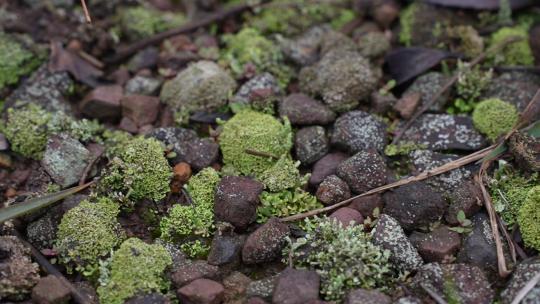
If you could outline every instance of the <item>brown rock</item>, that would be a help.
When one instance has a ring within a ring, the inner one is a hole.
[[[120,101],[123,96],[123,88],[119,85],[111,85],[109,86],[99,86],[86,95],[80,105],[80,109],[82,113],[90,117],[109,121],[119,119],[121,112],[121,105]]]
[[[41,278],[36,286],[32,289],[32,299],[34,303],[41,304],[61,304],[68,303],[71,297],[71,293],[69,289],[60,281],[60,279],[53,275],[49,275]]]
[[[182,303],[187,304],[217,304],[221,303],[223,297],[224,289],[223,285],[217,282],[211,280],[205,279],[197,279],[189,284],[177,290],[177,294]]]
[[[191,176],[192,172],[191,168],[189,164],[185,162],[179,162],[181,163],[176,164],[173,169],[173,173],[174,179],[182,183],[184,183],[188,181]]]
[[[384,95],[378,92],[373,92],[370,97],[372,107],[374,112],[380,114],[384,114],[390,109],[394,106],[397,101],[396,97],[392,94],[384,94]]]
[[[138,132],[138,128],[134,121],[127,117],[123,117],[121,120],[119,125],[118,126],[120,129],[130,133],[134,134]]]
[[[335,175],[331,175],[326,177],[322,183],[318,187],[316,194],[317,199],[326,205],[332,205],[347,199],[350,198],[351,195],[349,187],[346,182],[341,179]]]
[[[291,123],[297,125],[324,125],[330,123],[335,120],[336,116],[335,113],[322,103],[304,94],[296,93],[288,96],[279,104],[279,115],[288,117]]]
[[[344,208],[340,208],[331,214],[330,217],[331,218],[335,219],[340,222],[343,226],[344,227],[351,225],[353,225],[351,226],[363,224],[364,220],[363,216],[357,210],[350,208],[346,207],[342,207]]]
[[[225,289],[224,296],[224,302],[229,303],[239,303],[243,303],[246,293],[247,287],[252,280],[248,277],[240,272],[236,271],[227,276],[223,281],[223,284]]]
[[[287,268],[278,276],[273,295],[272,303],[277,304],[303,304],[313,300],[317,300],[319,296],[320,279],[318,274],[314,271],[291,269],[293,268]]]
[[[427,234],[415,232],[409,237],[411,241],[426,262],[439,262],[441,263],[451,261],[452,258],[459,249],[461,245],[461,239],[460,234],[451,230],[445,226],[441,226]]]
[[[335,152],[337,153],[332,153],[328,154],[322,158],[314,164],[311,176],[309,182],[313,186],[317,186],[328,176],[336,173],[336,169],[339,164],[348,158],[348,155],[340,152]]]
[[[374,209],[378,208],[380,214],[382,210],[384,205],[381,194],[372,194],[374,195],[365,196],[354,199],[348,207],[358,210],[364,218],[371,217],[373,218]]]
[[[122,115],[131,119],[138,127],[148,124],[152,124],[158,117],[160,101],[158,97],[141,95],[130,95],[122,97],[121,102],[122,109]]]
[[[388,171],[384,159],[375,150],[368,150],[366,151],[361,151],[339,164],[336,170],[336,175],[345,181],[353,192],[358,193],[362,193],[377,187],[384,185],[387,181]]]
[[[181,287],[197,279],[205,278],[209,279],[213,279],[217,278],[218,272],[219,270],[217,266],[210,265],[204,261],[194,261],[193,263],[185,264],[180,265],[180,267],[176,268],[171,275],[171,279],[176,287]]]
[[[242,250],[242,258],[244,263],[249,264],[253,264],[273,261],[274,260],[281,256],[281,251],[286,243],[285,237],[289,235],[290,231],[288,226],[276,218],[272,218],[252,233],[247,239]]]
[[[394,110],[399,113],[402,118],[407,119],[411,118],[417,108],[420,104],[421,98],[421,93],[417,92],[413,92],[407,94],[403,96],[398,100],[394,106]]]
[[[396,2],[392,1],[384,1],[383,3],[374,7],[372,15],[374,20],[383,28],[389,28],[393,21],[398,17],[399,13],[399,7]]]
[[[383,293],[376,290],[357,289],[352,291],[347,295],[345,303],[348,304],[391,304],[392,302],[391,298]]]

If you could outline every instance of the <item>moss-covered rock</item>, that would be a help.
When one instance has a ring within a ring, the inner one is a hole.
[[[531,189],[530,189],[525,200],[523,204],[519,210],[519,213],[517,218],[520,229],[521,234],[524,241],[527,246],[535,249],[540,251],[540,186],[537,186]]]
[[[106,257],[114,248],[120,244],[123,238],[123,233],[117,220],[117,216],[120,210],[117,203],[105,197],[99,197],[94,201],[86,200],[82,201],[79,205],[69,210],[63,217],[58,227],[57,238],[55,247],[59,254],[60,262],[70,269],[74,268],[86,275],[91,276],[95,274],[98,269],[98,263],[100,259]]]
[[[304,190],[298,187],[295,188],[284,190],[277,192],[269,192],[265,191],[259,196],[261,203],[257,210],[257,222],[264,223],[270,218],[275,217],[285,217],[324,207],[315,196]],[[299,222],[300,227],[305,227],[305,222]]]
[[[534,65],[534,59],[531,48],[529,44],[528,30],[526,28],[519,26],[514,27],[504,27],[493,33],[490,39],[490,48],[512,37],[522,38],[523,39],[508,45],[500,51],[492,54],[491,58],[495,65]]]
[[[141,39],[152,35],[178,26],[185,22],[186,18],[183,14],[167,12],[162,12],[143,6],[134,6],[121,10],[119,14],[119,22],[122,33],[128,37],[128,39],[133,40]]]
[[[138,294],[147,294],[155,292],[160,292],[165,293],[169,288],[170,283],[165,276],[165,270],[172,264],[172,260],[171,256],[163,246],[156,244],[153,245],[144,243],[141,239],[131,238],[122,243],[119,249],[113,254],[111,262],[109,275],[102,286],[98,287],[97,292],[101,303],[106,304],[122,304],[128,299]]]
[[[507,133],[514,125],[517,121],[519,115],[515,106],[511,104],[496,98],[492,98],[481,101],[476,107],[472,115],[474,125],[476,129],[487,136],[491,141],[495,141],[498,137]]]
[[[300,164],[300,162],[296,162],[292,160],[289,156],[284,155],[271,167],[266,170],[261,174],[257,177],[265,186],[265,188],[272,192],[278,192],[290,188],[292,188],[301,184],[301,179],[298,167]]]
[[[9,85],[12,85],[17,83],[20,77],[28,74],[38,67],[41,62],[38,56],[36,56],[22,44],[12,37],[4,33],[0,32],[0,90]]]

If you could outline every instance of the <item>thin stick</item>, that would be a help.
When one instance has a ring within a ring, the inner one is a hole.
[[[447,304],[447,302],[439,295],[424,283],[421,283],[421,287],[427,292],[432,299],[439,304]]]
[[[518,293],[511,303],[512,304],[519,304],[525,297],[536,285],[540,280],[540,272],[539,272],[533,277],[532,277]]]
[[[364,193],[350,198],[333,205],[286,217],[281,219],[281,221],[286,222],[294,221],[330,211],[345,205],[358,198],[378,193],[390,189],[408,184],[414,182],[423,180],[458,168],[481,159],[490,153],[496,146],[493,145],[486,148],[461,158],[438,167],[431,170],[425,171],[417,175],[402,179],[396,182],[379,187],[368,191]]]
[[[83,9],[85,17],[87,22],[90,23],[92,22],[92,20],[87,7],[86,2],[85,0],[81,0],[81,5]]]
[[[457,71],[447,82],[444,86],[437,91],[435,95],[424,104],[407,122],[403,128],[401,128],[394,138],[391,144],[396,144],[400,140],[404,134],[412,125],[416,120],[421,115],[428,110],[446,91],[452,87],[454,83],[458,80],[460,73],[467,72],[473,67],[484,60],[490,53],[496,52],[501,49],[505,47],[509,44],[519,41],[523,39],[522,37],[509,37],[493,47],[481,53],[481,54],[471,61],[469,65],[465,67],[463,71]]]
[[[244,152],[251,155],[263,157],[271,158],[276,160],[280,158],[279,157],[273,154],[266,152],[259,151],[250,149],[245,149]]]
[[[79,181],[79,185],[83,185],[85,182],[90,172],[90,171],[94,165],[104,152],[102,151],[101,151],[93,157],[85,168],[83,172]]]

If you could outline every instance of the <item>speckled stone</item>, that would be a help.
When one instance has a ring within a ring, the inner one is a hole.
[[[242,250],[242,259],[245,264],[254,264],[273,261],[274,260],[281,256],[281,251],[286,244],[286,238],[290,232],[289,227],[276,218],[272,218],[248,236],[246,241]]]
[[[276,97],[280,97],[284,94],[279,86],[277,81],[273,75],[269,73],[263,73],[255,76],[242,85],[232,99],[233,102],[235,102],[248,105],[252,103],[254,98],[257,94],[257,92],[269,92],[266,93]]]
[[[493,79],[489,84],[482,96],[483,99],[492,98],[498,98],[515,105],[520,112],[524,110],[535,94],[540,87],[540,77],[537,75],[533,75],[529,73],[512,72],[510,73],[504,73]],[[540,119],[540,114],[535,117],[535,119]]]
[[[387,142],[386,135],[386,124],[380,119],[366,112],[360,111],[352,111],[338,117],[334,125],[334,130],[331,136],[331,141],[332,145],[350,152],[355,153],[363,150],[374,149],[380,152],[384,151]]]
[[[510,280],[500,295],[501,297],[501,303],[506,304],[510,304],[519,292],[537,273],[540,273],[540,260],[538,258],[531,258],[521,262],[514,270]],[[519,303],[524,304],[536,304],[540,303],[540,285],[536,284]]]
[[[375,290],[361,289],[356,289],[349,292],[346,297],[345,304],[391,304],[392,302],[391,298],[383,293],[379,291]]]
[[[313,163],[320,159],[328,153],[329,149],[329,141],[324,128],[320,126],[311,126],[309,127],[304,127],[296,132],[294,141],[295,153],[298,160],[303,164],[308,165]]]
[[[0,252],[2,255],[0,262],[0,272],[2,275],[0,278],[0,299],[19,301],[27,297],[30,293],[33,286],[39,281],[39,268],[37,264],[32,262],[30,255],[30,249],[25,246],[16,236],[0,236]]]
[[[376,151],[371,150],[369,151],[361,151],[341,163],[337,166],[336,175],[345,181],[353,192],[358,193],[362,193],[371,189],[384,185],[387,181],[388,171],[384,160]]]
[[[341,179],[335,175],[331,175],[326,177],[324,181],[320,184],[317,190],[316,195],[317,199],[326,205],[332,205],[347,199],[350,198],[351,194],[349,187],[346,182]]]
[[[291,39],[283,38],[279,39],[280,45],[286,58],[300,66],[306,66],[315,63],[318,59],[319,51],[319,47],[323,37],[331,28],[328,26],[316,26],[311,28],[295,39]]]
[[[162,83],[163,82],[159,79],[147,76],[139,75],[134,76],[134,77],[127,81],[124,88],[125,94],[148,95],[152,95],[156,94]]]
[[[461,243],[461,237],[459,233],[451,230],[445,226],[440,226],[428,233],[413,232],[409,238],[422,257],[427,262],[438,262],[442,263],[452,261],[455,253],[459,250]]]
[[[336,117],[335,113],[322,103],[304,94],[298,93],[287,95],[279,105],[279,114],[281,117],[286,116],[293,125],[317,125],[315,124],[325,125],[334,121]]]
[[[448,77],[443,74],[439,72],[430,72],[425,74],[418,77],[404,93],[403,95],[409,95],[413,93],[420,93],[420,107],[424,106],[425,103],[430,101],[435,95],[448,81]],[[443,111],[444,106],[447,102],[449,95],[449,90],[447,90],[442,96],[438,98],[436,102],[431,106],[429,110],[434,111]]]

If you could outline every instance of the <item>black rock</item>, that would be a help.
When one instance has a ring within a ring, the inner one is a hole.
[[[313,163],[320,159],[328,153],[329,149],[329,141],[326,135],[326,132],[324,128],[320,126],[313,126],[309,127],[305,127],[297,131],[295,135],[295,146],[296,156],[299,161],[303,164],[308,165]]]

